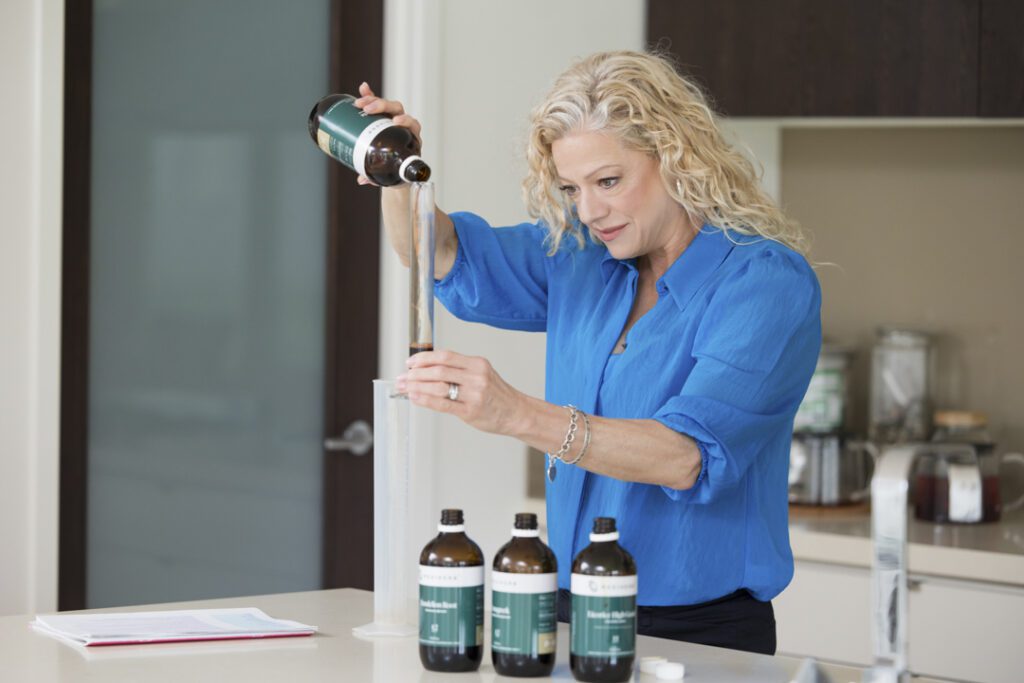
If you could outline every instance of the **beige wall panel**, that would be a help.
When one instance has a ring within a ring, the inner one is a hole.
[[[1024,127],[976,127],[789,130],[783,132],[781,185],[784,204],[792,215],[812,230],[815,238],[814,259],[838,265],[818,268],[823,290],[823,324],[826,337],[856,345],[860,351],[855,364],[854,422],[863,428],[866,416],[870,349],[878,324],[901,324],[939,334],[936,392],[938,407],[962,407],[987,412],[1002,447],[1024,451],[1024,268]]]

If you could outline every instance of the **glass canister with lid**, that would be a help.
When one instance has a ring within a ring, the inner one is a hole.
[[[919,331],[882,326],[878,331],[872,354],[869,413],[869,432],[871,440],[881,443],[919,442],[928,440],[930,431],[930,393],[934,371],[933,345],[930,335]]]

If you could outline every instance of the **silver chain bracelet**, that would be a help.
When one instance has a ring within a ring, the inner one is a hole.
[[[578,427],[577,421],[579,413],[578,409],[574,406],[570,404],[565,406],[570,412],[570,424],[564,440],[559,450],[551,456],[555,459],[564,461],[563,456],[569,452],[574,441]]]

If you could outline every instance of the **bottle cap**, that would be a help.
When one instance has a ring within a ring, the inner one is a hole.
[[[661,663],[667,662],[666,657],[654,656],[646,656],[641,658],[640,663],[640,669],[642,673],[652,674],[656,674],[657,666]]]
[[[655,672],[656,678],[660,680],[682,680],[685,674],[685,668],[683,664],[678,662],[662,662],[657,665]]]

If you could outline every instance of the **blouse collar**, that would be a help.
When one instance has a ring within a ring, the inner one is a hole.
[[[735,245],[723,229],[705,224],[682,253],[657,282],[656,286],[659,294],[669,293],[681,311],[693,296],[713,274],[730,253]],[[623,267],[635,272],[636,268],[635,259],[617,260],[606,250],[601,265],[603,278],[606,284],[615,271]],[[736,235],[732,239],[746,236]]]

